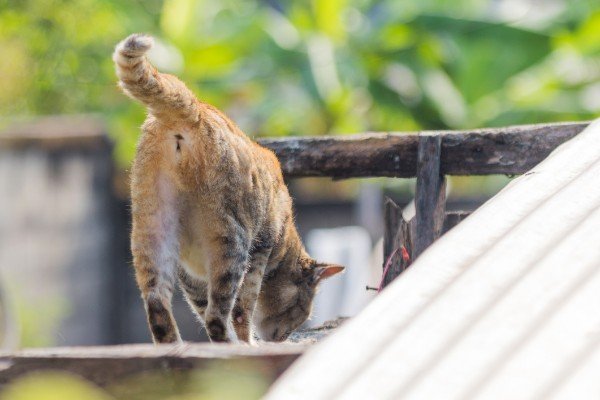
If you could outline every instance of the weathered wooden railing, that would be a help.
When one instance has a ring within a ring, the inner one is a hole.
[[[410,133],[375,133],[338,137],[314,137],[275,139],[262,139],[258,142],[273,150],[280,160],[284,174],[288,177],[330,177],[336,179],[360,177],[382,177],[417,178],[415,203],[416,215],[411,221],[405,221],[398,206],[388,198],[385,205],[384,260],[393,259],[384,281],[384,285],[388,284],[437,238],[465,217],[464,213],[445,213],[445,175],[484,175],[501,174],[514,175],[523,174],[547,157],[556,147],[572,138],[584,129],[589,123],[556,123],[461,131],[449,131]],[[404,259],[398,250],[403,246],[410,256]]]

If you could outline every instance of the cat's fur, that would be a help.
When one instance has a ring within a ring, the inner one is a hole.
[[[294,225],[291,200],[283,180],[279,162],[273,153],[252,141],[219,110],[198,100],[177,77],[158,72],[144,56],[152,45],[152,38],[133,34],[118,45],[113,56],[123,92],[147,106],[149,113],[143,126],[132,171],[131,187],[133,224],[131,243],[137,280],[146,308],[150,328],[155,343],[180,341],[180,336],[170,307],[175,283],[177,279],[190,306],[202,318],[211,341],[252,341],[252,325],[262,339],[282,341],[308,318],[317,282],[340,271],[344,267],[318,263],[307,255]]]

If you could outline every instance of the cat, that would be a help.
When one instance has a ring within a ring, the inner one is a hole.
[[[153,46],[153,38],[135,33],[118,44],[113,55],[120,88],[129,96],[147,106],[148,116],[143,125],[131,173],[132,220],[131,247],[136,278],[144,303],[154,343],[168,343],[182,341],[170,305],[177,280],[188,303],[203,322],[211,342],[252,342],[254,329],[259,338],[268,341],[283,341],[309,317],[316,288],[319,282],[342,271],[342,266],[317,262],[307,254],[295,227],[292,211],[292,202],[283,178],[279,162],[274,153],[252,141],[232,121],[216,108],[197,99],[184,83],[174,76],[158,72],[146,58],[146,52]]]

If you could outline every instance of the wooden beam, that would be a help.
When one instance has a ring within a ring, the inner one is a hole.
[[[274,151],[280,161],[284,174],[288,177],[299,177],[320,176],[338,178],[386,176],[393,177],[414,177],[416,172],[417,135],[403,134],[371,133],[362,135],[287,138],[281,139],[263,139],[257,140],[260,144]]]
[[[214,361],[226,362],[232,365],[241,361],[253,363],[254,367],[262,371],[266,379],[273,380],[278,376],[306,349],[306,345],[292,344],[262,344],[258,347],[239,345],[218,345],[207,343],[200,344],[185,343],[176,345],[156,345],[149,344],[91,347],[82,347],[23,350],[15,353],[0,354],[0,385],[5,384],[22,375],[41,370],[59,370],[73,373],[101,386],[110,385],[129,376],[151,371],[169,373],[209,367]]]
[[[446,181],[440,170],[440,161],[442,137],[438,135],[422,135],[419,139],[417,171],[417,179],[415,200],[416,220],[416,236],[414,240],[413,258],[416,258],[441,235],[445,217]]]
[[[279,139],[258,139],[259,143],[275,152],[280,161],[285,175],[289,177],[327,177],[338,178],[365,177],[415,177],[419,136],[412,133],[397,133],[373,133],[347,136],[307,137],[298,137]],[[562,123],[516,126],[465,131],[448,131],[438,132],[442,135],[441,172],[448,175],[522,174],[544,159],[553,149],[575,136],[586,127],[589,123]],[[425,135],[429,132],[420,132]]]

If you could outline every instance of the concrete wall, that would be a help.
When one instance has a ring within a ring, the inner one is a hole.
[[[33,124],[23,124],[3,133],[0,139],[0,274],[3,286],[7,289],[8,299],[25,337],[30,344],[50,344],[67,345],[104,343],[108,340],[106,306],[109,275],[105,272],[111,261],[112,214],[111,177],[112,172],[111,147],[99,122],[90,119],[61,120],[50,118]]]

